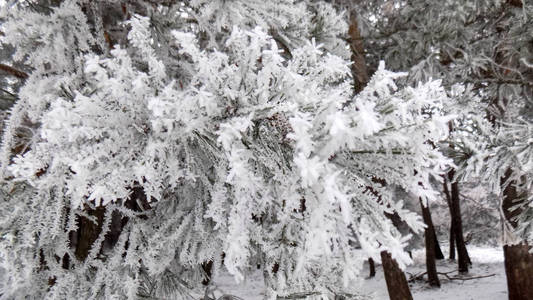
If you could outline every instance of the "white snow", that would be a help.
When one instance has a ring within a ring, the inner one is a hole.
[[[507,300],[507,291],[502,248],[471,246],[467,246],[473,264],[468,274],[464,278],[493,275],[489,277],[467,280],[449,280],[444,276],[440,274],[441,288],[437,289],[430,288],[425,282],[419,281],[410,283],[412,293],[415,300]],[[246,300],[262,300],[264,291],[263,277],[259,271],[246,278],[243,283],[237,284],[231,275],[222,272],[215,278],[214,283],[217,287],[216,296],[227,294],[233,295]],[[381,266],[377,266],[377,277],[362,280],[359,284],[361,291],[367,293],[377,300],[388,300],[389,298]],[[414,264],[408,267],[406,271],[407,277],[425,272],[425,250],[414,250],[413,255]],[[444,273],[457,270],[456,261],[445,260],[437,261],[438,272]],[[447,245],[443,244],[442,248],[447,258]],[[449,277],[458,277],[457,272],[450,272]]]

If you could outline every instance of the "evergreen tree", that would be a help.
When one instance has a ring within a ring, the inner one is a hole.
[[[389,72],[381,62],[366,87],[354,97],[347,48],[342,37],[348,26],[329,4],[293,0],[261,1],[134,1],[126,2],[67,0],[63,1],[8,1],[2,12],[2,43],[15,49],[12,60],[30,71],[7,118],[0,155],[3,203],[0,212],[0,263],[7,272],[1,298],[95,299],[100,298],[188,298],[200,282],[205,264],[221,265],[239,281],[260,262],[267,285],[266,298],[305,292],[316,297],[353,296],[358,293],[348,283],[358,279],[363,261],[370,256],[377,261],[384,250],[402,266],[411,261],[403,249],[408,238],[401,235],[384,213],[395,213],[417,233],[424,228],[420,218],[392,198],[392,190],[373,181],[380,177],[426,201],[436,198],[429,179],[440,175],[449,162],[433,145],[447,136],[449,118],[441,112],[447,97],[439,81],[428,80],[415,86],[396,84],[408,74]],[[368,186],[380,194],[368,193]]]

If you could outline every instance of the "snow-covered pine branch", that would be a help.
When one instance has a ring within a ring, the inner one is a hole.
[[[122,8],[126,22],[110,23],[126,33],[126,37],[112,36],[116,43],[106,53],[97,42],[102,32],[93,24],[107,12],[84,1],[68,1],[40,13],[20,2],[9,5],[7,27],[15,28],[22,38],[7,33],[1,41],[21,48],[18,58],[34,68],[10,114],[2,145],[2,186],[6,200],[1,209],[1,265],[7,272],[2,298],[46,297],[60,299],[182,297],[200,281],[202,263],[214,261],[217,269],[224,259],[224,267],[240,281],[259,263],[268,283],[267,297],[311,290],[328,296],[331,290],[353,292],[349,283],[358,279],[363,260],[370,256],[379,261],[379,252],[386,249],[403,266],[411,261],[403,250],[406,240],[383,214],[394,210],[417,232],[423,227],[419,217],[403,208],[386,188],[375,186],[371,178],[381,178],[427,200],[435,197],[428,180],[438,176],[448,162],[432,144],[446,137],[449,118],[438,113],[446,96],[438,81],[429,81],[413,87],[396,85],[396,80],[404,74],[389,72],[382,63],[366,88],[357,97],[352,95],[349,61],[338,52],[340,39],[313,34],[312,14],[333,13],[331,6],[319,9],[311,3],[287,1],[185,1],[155,9],[147,2],[139,1],[136,6]],[[32,131],[23,139],[17,134],[27,122]],[[300,37],[283,46],[279,39]],[[31,21],[40,23],[37,31],[29,30]],[[28,51],[34,44],[40,47],[34,55]],[[381,197],[367,191],[374,185]],[[346,24],[342,24],[332,33],[341,33]]]

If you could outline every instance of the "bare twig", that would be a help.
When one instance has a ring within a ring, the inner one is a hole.
[[[408,272],[405,272],[410,275],[410,279],[409,277],[408,282],[414,282],[414,281],[423,279],[423,276],[427,274],[427,272],[423,272],[418,274],[413,275]]]
[[[277,296],[276,300],[280,300],[297,299],[304,299],[310,296],[316,295],[320,295],[322,293],[316,292],[302,292],[300,293],[296,293],[284,296]]]
[[[1,91],[7,94],[13,98],[16,99],[17,97],[18,96],[2,88],[0,88],[0,92]]]
[[[451,270],[453,271],[443,272],[437,272],[437,274],[446,277],[446,279],[451,280],[449,281],[456,280],[462,280],[462,281],[478,279],[490,277],[494,276],[497,274],[493,274],[485,275],[468,277],[456,276],[450,276],[449,274],[451,273],[458,272],[458,270]],[[408,282],[413,282],[417,280],[422,280],[423,276],[427,274],[427,272],[423,272],[415,275],[410,275]]]
[[[495,274],[483,275],[479,276],[467,277],[459,277],[461,276],[450,277],[447,275],[441,274],[443,273],[438,273],[439,275],[443,275],[448,278],[446,279],[453,280],[462,280],[462,281],[478,279],[490,277],[497,275]]]
[[[30,76],[26,73],[22,71],[16,69],[10,66],[3,64],[0,63],[0,70],[5,72],[11,75],[21,79],[25,79],[29,77]]]

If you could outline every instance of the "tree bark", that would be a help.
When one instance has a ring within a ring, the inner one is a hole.
[[[434,240],[435,248],[435,257],[437,260],[441,260],[445,258],[440,246],[440,243],[439,243],[434,227],[433,230],[433,234],[435,238]]]
[[[375,277],[376,273],[375,267],[375,263],[373,259],[371,258],[368,259],[369,267],[369,278],[371,278]]]
[[[440,260],[445,258],[440,246],[440,244],[438,240],[434,225],[433,226],[432,220],[431,213],[428,206],[428,212],[430,219],[431,223],[431,227],[432,235],[434,236],[433,243],[434,241],[435,255],[435,259]]]
[[[390,299],[391,300],[411,300],[413,299],[404,273],[399,267],[397,263],[391,256],[391,254],[385,251],[382,251],[381,254],[382,263],[385,275],[385,278]]]
[[[450,221],[449,242],[449,259],[451,260],[455,260],[455,232],[454,223],[452,218],[453,212],[450,192],[448,186],[448,182],[445,175],[444,177],[443,188],[447,203],[449,208],[450,216]]]
[[[421,199],[419,199],[422,211],[423,218],[426,225],[425,232],[426,261],[426,266],[428,278],[429,285],[433,287],[440,287],[440,283],[437,272],[435,259],[436,261],[436,238],[434,228],[432,221],[430,212],[429,207],[424,205]]]
[[[451,260],[455,260],[455,235],[454,231],[453,222],[450,227],[449,248],[449,259]]]
[[[365,87],[369,80],[368,72],[364,55],[364,46],[363,42],[358,25],[356,15],[352,10],[350,17],[350,22],[348,34],[349,36],[349,40],[352,56],[351,54],[351,58],[352,64],[351,69],[354,81],[354,89],[355,93],[359,93]]]
[[[533,255],[529,252],[531,248],[527,243],[522,241],[521,243],[510,245],[504,245],[505,270],[506,272],[509,300],[529,300],[533,298]],[[505,218],[504,222],[508,223],[514,229],[517,225],[514,218],[521,213],[521,209],[511,209],[525,199],[524,195],[519,194],[516,187],[515,182],[506,183],[512,174],[512,170],[508,169],[501,181],[501,185],[505,187],[503,190],[503,195],[502,210]]]
[[[458,268],[460,273],[468,273],[468,268],[471,263],[465,243],[464,238],[462,224],[460,204],[459,189],[457,181],[452,182],[454,180],[455,170],[451,169],[448,174],[448,177],[451,182],[451,210],[452,225],[454,229],[455,243],[457,248],[458,256]]]
[[[507,281],[509,300],[531,300],[533,297],[533,256],[529,252],[531,247],[524,243],[514,245],[504,245],[505,268]]]

